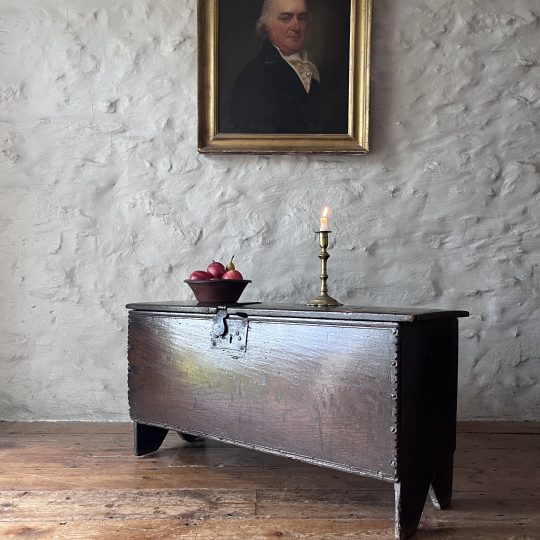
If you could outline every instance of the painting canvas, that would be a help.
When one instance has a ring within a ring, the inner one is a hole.
[[[198,10],[199,32],[199,150],[203,152],[250,152],[254,153],[327,152],[365,153],[368,149],[369,43],[371,20],[371,4],[365,0],[199,0]]]

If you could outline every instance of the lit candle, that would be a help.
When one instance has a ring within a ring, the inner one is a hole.
[[[320,231],[329,231],[328,224],[328,217],[327,217],[329,209],[328,207],[325,207],[323,211],[322,215],[320,219]]]

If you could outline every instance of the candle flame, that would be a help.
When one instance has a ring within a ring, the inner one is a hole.
[[[322,217],[325,218],[327,217],[329,211],[329,207],[325,207],[322,214]]]

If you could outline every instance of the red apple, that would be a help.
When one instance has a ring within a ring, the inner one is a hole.
[[[223,264],[219,262],[213,261],[207,268],[207,273],[209,273],[212,277],[220,280],[225,272],[225,268]]]
[[[243,277],[241,273],[237,270],[228,270],[222,277],[222,279],[235,280],[243,280]]]
[[[202,270],[196,270],[191,273],[189,277],[189,280],[210,280],[212,276],[207,272]]]

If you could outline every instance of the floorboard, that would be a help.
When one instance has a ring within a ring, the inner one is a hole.
[[[310,465],[217,442],[186,443],[175,433],[169,433],[159,451],[137,459],[132,452],[132,425],[121,423],[49,423],[0,422],[0,538],[85,539],[234,539],[251,540],[285,538],[320,540],[347,539],[393,539],[394,498],[391,484]],[[459,423],[455,468],[455,489],[452,510],[438,511],[427,501],[417,539],[444,539],[540,540],[540,470],[540,423],[482,422]]]

